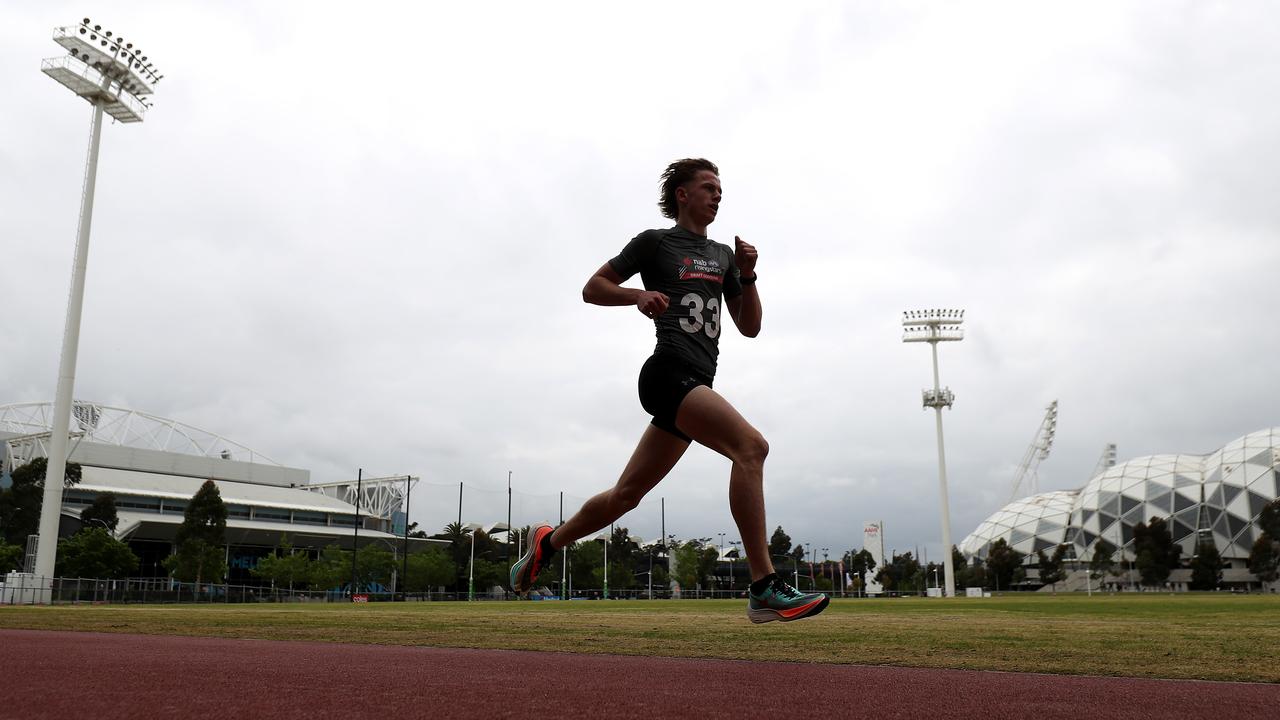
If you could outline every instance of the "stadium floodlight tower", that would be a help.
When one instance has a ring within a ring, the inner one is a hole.
[[[55,28],[53,40],[68,51],[66,56],[42,60],[41,71],[93,105],[90,140],[73,265],[72,279],[60,358],[59,373],[52,424],[36,554],[35,573],[43,588],[49,587],[55,564],[58,523],[68,447],[68,437],[96,176],[98,154],[104,112],[123,124],[140,122],[151,104],[147,99],[161,78],[146,55],[132,43],[86,18],[78,25]]]
[[[955,580],[951,549],[952,547],[942,419],[942,409],[953,405],[954,395],[951,390],[940,386],[938,364],[937,343],[963,340],[963,329],[959,326],[963,323],[964,311],[951,309],[908,311],[903,312],[904,342],[928,342],[932,351],[934,388],[923,390],[923,407],[935,409],[939,472],[942,534],[945,575],[945,593],[947,597],[955,597]]]

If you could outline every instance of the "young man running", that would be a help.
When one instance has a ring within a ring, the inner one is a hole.
[[[660,209],[677,224],[669,229],[643,231],[594,274],[583,289],[584,302],[605,306],[633,306],[656,324],[657,348],[639,372],[639,393],[642,406],[653,417],[615,486],[589,499],[575,515],[557,529],[541,523],[530,531],[529,550],[511,569],[511,588],[522,595],[531,589],[539,572],[551,562],[556,551],[610,524],[638,505],[643,497],[666,476],[694,440],[732,460],[729,488],[730,508],[742,538],[753,579],[749,592],[748,616],[753,622],[790,621],[818,614],[829,604],[822,593],[801,594],[775,574],[767,546],[762,468],[769,449],[765,438],[711,387],[716,368],[723,308],[743,335],[755,338],[761,327],[761,306],[756,284],[757,249],[735,237],[735,249],[707,239],[707,226],[715,220],[722,194],[717,166],[705,159],[683,159],[669,165],[662,175]],[[621,286],[638,271],[645,290]]]

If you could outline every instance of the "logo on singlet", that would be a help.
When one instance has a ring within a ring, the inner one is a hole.
[[[686,256],[682,259],[680,267],[677,272],[677,278],[681,280],[692,280],[699,279],[723,283],[724,270],[716,259],[692,258]]]

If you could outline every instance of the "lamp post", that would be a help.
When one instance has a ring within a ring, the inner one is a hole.
[[[355,520],[353,537],[352,566],[350,593],[353,603],[357,588],[357,562],[359,546],[360,509],[360,505],[362,494],[362,468],[358,468],[358,478],[355,508]]]
[[[649,554],[649,561],[648,584],[647,592],[649,601],[653,599],[652,589],[653,563],[655,551],[651,546]]]
[[[718,534],[720,540],[719,545],[719,556],[718,560],[724,560],[724,551],[723,546],[726,533],[720,531]]]
[[[504,562],[507,566],[509,571],[512,564],[509,550],[512,531],[511,519],[512,503],[512,487],[511,483],[512,475],[512,471],[508,470],[507,494],[508,498],[507,509],[507,525],[506,542],[504,548]]]
[[[904,329],[903,342],[926,342],[930,344],[933,363],[934,386],[932,390],[923,390],[923,407],[935,409],[939,473],[942,535],[944,557],[946,597],[955,597],[955,580],[951,552],[952,548],[942,418],[942,409],[951,407],[955,397],[951,390],[940,386],[936,343],[962,340],[964,311],[951,309],[934,310],[904,311],[902,322]]]
[[[404,535],[403,544],[402,571],[401,573],[402,579],[400,584],[407,590],[408,580],[407,566],[409,551],[408,545],[409,537],[409,520],[411,484],[411,476],[406,474],[405,501]],[[401,594],[402,599],[407,602],[407,591]]]
[[[38,534],[47,541],[37,543],[35,574],[43,579],[53,575],[57,546],[56,541],[67,455],[88,251],[103,116],[105,112],[121,123],[141,122],[150,104],[145,100],[161,78],[145,55],[131,43],[85,18],[79,25],[55,28],[53,40],[68,51],[66,56],[42,60],[41,71],[93,105],[90,138],[68,304],[60,356],[58,380],[48,453],[48,462]]]
[[[824,572],[824,577],[828,577],[828,556],[829,548],[825,547],[821,549],[823,554],[824,562],[823,568]],[[834,581],[832,584],[834,590]]]
[[[730,594],[733,595],[735,591],[736,575],[736,557],[730,557]],[[738,547],[742,544],[742,540],[731,540],[728,542],[734,547],[735,556],[739,554]]]
[[[468,601],[474,600],[474,564],[475,542],[475,532],[483,527],[479,524],[469,523],[466,527],[471,536],[469,567],[468,574]]]
[[[608,559],[608,548],[613,531],[613,522],[609,527],[608,533],[602,532],[599,538],[603,540],[604,571],[603,578],[603,599],[609,599],[608,572],[609,568]]]

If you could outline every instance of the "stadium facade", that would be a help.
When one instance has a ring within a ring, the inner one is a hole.
[[[1116,559],[1122,563],[1134,560],[1133,527],[1158,517],[1164,519],[1185,560],[1194,555],[1200,542],[1211,540],[1229,566],[1223,573],[1228,585],[1255,582],[1246,562],[1259,533],[1258,519],[1263,507],[1280,496],[1280,426],[1242,436],[1207,455],[1178,454],[1140,457],[1103,469],[1079,490],[1048,492],[1014,500],[983,521],[958,547],[967,558],[985,560],[992,543],[1000,539],[1033,560],[1036,551],[1050,551],[1061,543],[1069,546],[1068,558],[1090,559],[1101,539],[1117,547]]]
[[[73,409],[70,461],[81,464],[82,481],[63,492],[59,535],[72,534],[82,526],[80,515],[100,495],[110,493],[115,497],[119,521],[113,535],[126,542],[140,559],[139,577],[164,577],[163,559],[173,552],[173,542],[188,503],[206,479],[214,481],[228,510],[226,538],[230,582],[255,582],[249,572],[260,559],[286,540],[295,548],[315,554],[330,544],[349,549],[356,545],[357,495],[359,491],[359,546],[382,543],[398,553],[403,546],[404,498],[415,477],[368,479],[358,488],[355,480],[312,485],[308,470],[283,466],[236,442],[178,422],[131,410],[77,401]],[[52,404],[30,403],[0,406],[0,439],[4,453],[0,471],[0,483],[5,483],[12,469],[47,453]],[[424,538],[409,538],[409,552],[446,542]]]

